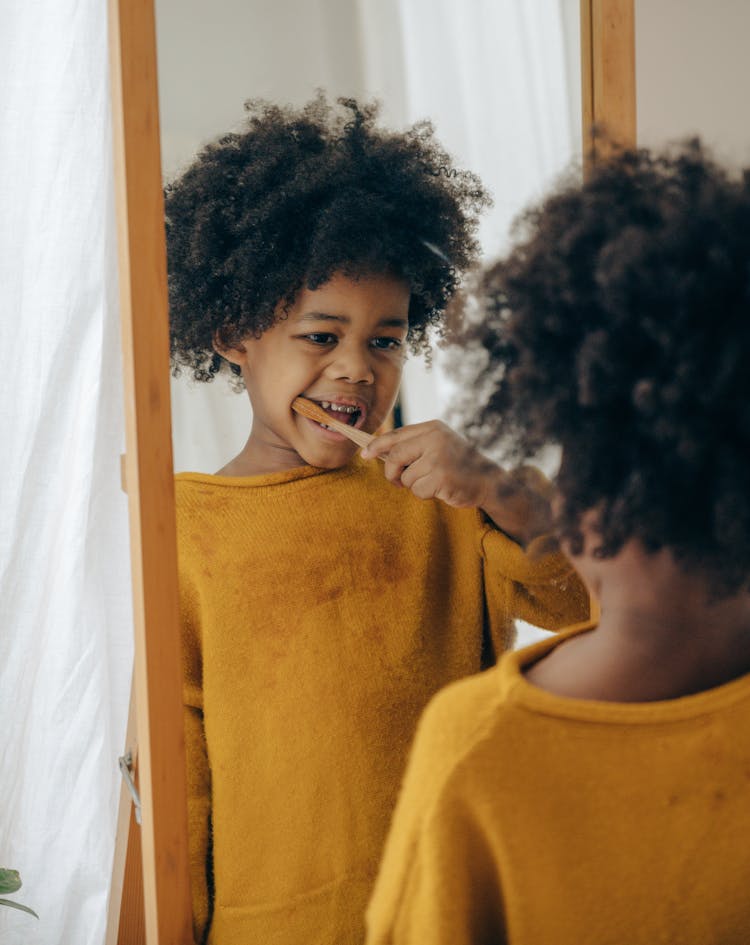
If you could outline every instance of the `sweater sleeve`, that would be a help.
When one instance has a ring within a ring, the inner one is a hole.
[[[375,888],[367,912],[367,945],[412,945],[423,942],[433,945],[503,945],[505,938],[501,888],[497,869],[480,823],[472,810],[470,784],[467,792],[464,774],[472,762],[463,758],[462,736],[455,729],[473,725],[477,718],[453,698],[453,687],[448,687],[430,704],[422,717],[387,841]]]
[[[203,943],[209,919],[208,869],[209,865],[209,832],[211,797],[210,776],[203,722],[202,661],[200,637],[197,615],[197,596],[186,577],[181,574],[180,581],[183,652],[183,681],[184,727],[186,750],[188,809],[189,851],[195,942]]]
[[[548,630],[558,630],[589,619],[591,606],[589,594],[582,580],[566,556],[555,547],[549,551],[550,539],[544,536],[535,539],[526,550],[493,526],[486,524],[479,540],[484,564],[484,580],[489,629],[497,656],[513,643],[513,621],[519,619]]]

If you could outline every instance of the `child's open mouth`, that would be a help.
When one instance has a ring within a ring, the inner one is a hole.
[[[319,404],[332,418],[354,427],[362,414],[361,408],[357,406],[338,403],[333,403],[326,401],[320,401]]]
[[[322,411],[340,424],[345,424],[354,428],[360,428],[364,422],[367,412],[367,407],[364,403],[353,398],[339,398],[335,400],[331,400],[312,398],[307,398],[319,406]],[[342,434],[326,424],[317,420],[309,420],[320,430],[325,430],[328,437],[336,439],[345,439]]]

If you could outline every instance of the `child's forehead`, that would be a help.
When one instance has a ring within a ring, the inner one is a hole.
[[[410,287],[406,281],[390,275],[360,277],[354,278],[337,273],[321,286],[314,288],[304,287],[298,294],[288,312],[289,321],[329,320],[347,324],[363,318],[392,323],[394,327],[407,326],[411,294]]]
[[[352,314],[328,312],[314,309],[309,311],[304,311],[292,319],[296,324],[304,324],[314,322],[324,322],[350,326],[362,320],[369,314],[379,327],[408,328],[408,315],[385,315],[379,318],[377,312],[354,311]]]

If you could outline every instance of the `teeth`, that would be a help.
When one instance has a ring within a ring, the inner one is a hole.
[[[361,412],[358,406],[335,403],[323,400],[318,402],[323,409],[330,409],[331,411],[349,414],[352,414],[357,412]]]

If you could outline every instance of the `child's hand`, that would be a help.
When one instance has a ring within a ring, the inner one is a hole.
[[[364,459],[383,458],[385,477],[393,483],[410,489],[415,496],[423,499],[436,498],[452,506],[481,508],[501,530],[523,545],[550,529],[551,521],[550,501],[552,488],[542,474],[528,466],[510,474],[483,455],[464,438],[439,420],[404,427],[377,437],[361,451]]]
[[[379,457],[384,460],[385,477],[393,483],[407,487],[418,497],[424,499],[437,498],[455,507],[479,507],[484,499],[487,476],[497,467],[481,454],[464,438],[440,421],[431,421],[404,427],[377,437],[361,451],[364,459]]]

